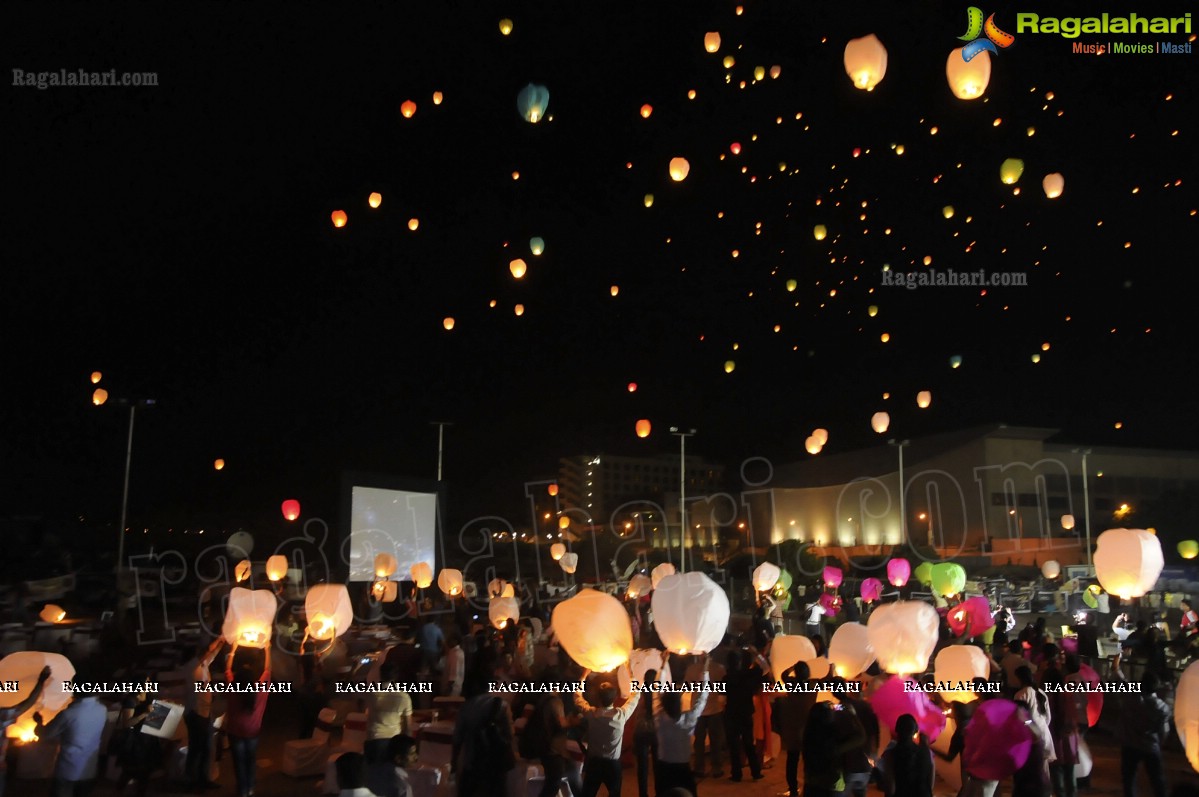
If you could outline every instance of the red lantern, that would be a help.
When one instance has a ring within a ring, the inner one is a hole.
[[[741,152],[741,146],[739,142],[733,142],[730,146],[730,150],[733,155],[739,155]]]
[[[417,109],[416,103],[410,100],[407,100],[401,104],[401,114],[406,118],[411,118],[415,113]]]
[[[292,499],[288,499],[283,502],[281,508],[282,513],[286,520],[293,521],[300,517],[301,509],[299,501]]]

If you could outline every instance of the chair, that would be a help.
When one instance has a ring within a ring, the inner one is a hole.
[[[338,752],[363,752],[367,734],[367,714],[363,712],[352,712],[347,715],[343,727],[341,742],[337,747]]]
[[[330,735],[334,729],[333,722],[336,717],[336,710],[328,708],[320,710],[312,738],[286,741],[284,747],[280,769],[283,773],[292,777],[304,777],[324,774],[330,751]]]

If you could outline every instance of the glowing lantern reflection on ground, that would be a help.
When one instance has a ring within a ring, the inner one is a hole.
[[[884,78],[887,66],[887,52],[881,41],[873,34],[863,37],[850,40],[844,50],[844,67],[856,87],[863,90],[870,91]]]
[[[621,602],[611,595],[592,589],[583,589],[575,596],[558,604],[553,610],[551,624],[561,645],[570,657],[581,666],[596,672],[610,672],[629,660],[633,645],[629,616]]]
[[[900,601],[879,605],[870,616],[867,627],[869,641],[881,668],[887,672],[899,674],[919,673],[924,671],[938,640],[939,615],[931,605],[917,601]]]
[[[463,593],[463,575],[460,570],[447,568],[442,570],[438,575],[438,586],[441,591],[448,596],[455,597]]]
[[[949,86],[955,97],[965,100],[972,100],[982,96],[988,86],[991,72],[991,60],[987,51],[981,51],[968,62],[962,59],[962,48],[955,48],[950,52],[946,64],[946,75]]]
[[[1153,588],[1164,565],[1164,560],[1160,540],[1145,530],[1118,528],[1105,531],[1099,535],[1093,559],[1097,579],[1106,591],[1126,600],[1135,597],[1140,597]]]
[[[662,579],[655,588],[651,602],[655,623],[655,627],[665,648],[680,654],[709,652],[719,645],[727,629],[730,613],[730,606],[727,594],[707,576],[697,571],[683,574],[675,574]]]
[[[351,626],[353,619],[352,606],[346,586],[342,584],[318,584],[309,588],[305,601],[305,608],[308,621],[307,631],[313,640],[330,640],[345,633]]]

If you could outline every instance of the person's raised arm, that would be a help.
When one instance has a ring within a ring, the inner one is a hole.
[[[584,715],[589,715],[592,710],[592,706],[586,698],[583,689],[577,690],[573,694],[575,704]],[[579,679],[580,684],[585,687],[587,679],[591,672],[590,669],[585,668],[582,672]]]
[[[269,644],[264,647],[264,665],[261,680],[269,680],[271,676],[271,651],[272,645]]]
[[[201,664],[206,668],[210,667],[215,660],[225,643],[224,637],[218,636],[201,657]]]
[[[226,658],[226,668],[225,666],[226,679],[229,683],[233,681],[233,666],[238,646],[238,641],[235,637],[235,641],[231,644],[229,652]]]
[[[29,696],[14,706],[7,710],[12,717],[18,717],[26,711],[35,705],[42,694],[45,682],[49,679],[51,672],[50,667],[46,666],[42,670],[39,675],[34,687]]]

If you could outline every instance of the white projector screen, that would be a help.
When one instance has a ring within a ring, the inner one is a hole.
[[[424,561],[436,570],[435,542],[437,495],[432,493],[352,486],[351,505],[349,581],[370,581],[374,579],[374,559],[378,553],[389,553],[396,557],[398,567],[393,579],[408,580],[411,565]]]

